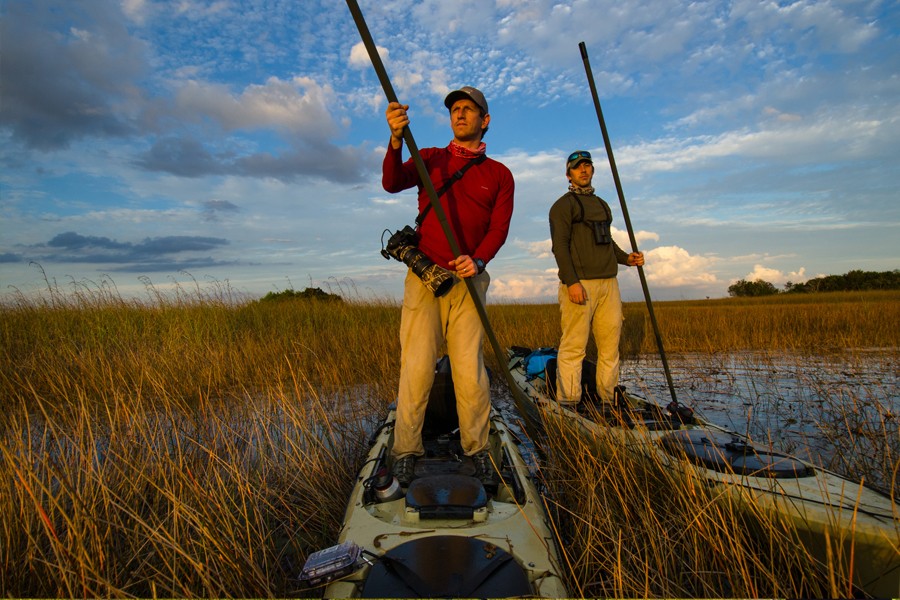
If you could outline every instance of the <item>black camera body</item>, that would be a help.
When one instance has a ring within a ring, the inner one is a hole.
[[[399,255],[400,249],[410,246],[416,247],[418,243],[416,231],[410,226],[405,226],[404,228],[393,233],[389,239],[386,247],[381,250],[381,254],[387,259],[394,258],[399,261],[404,262]]]
[[[437,265],[426,256],[417,246],[418,241],[416,231],[410,226],[405,226],[404,228],[393,233],[389,239],[386,247],[381,250],[381,254],[387,259],[393,258],[407,265],[422,281],[425,286],[437,297],[446,294],[455,283],[455,278],[451,272]]]

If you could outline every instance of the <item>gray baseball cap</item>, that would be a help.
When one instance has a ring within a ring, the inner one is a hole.
[[[588,151],[582,150],[576,150],[569,155],[567,159],[567,163],[566,167],[567,171],[575,167],[582,162],[586,162],[593,164],[591,155]]]
[[[464,86],[459,89],[451,92],[446,97],[444,103],[449,110],[455,102],[461,99],[469,99],[481,108],[485,114],[489,114],[487,102],[482,92],[476,88],[469,86]]]

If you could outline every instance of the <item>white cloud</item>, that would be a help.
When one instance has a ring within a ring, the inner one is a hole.
[[[518,247],[522,248],[532,256],[538,259],[553,258],[552,249],[552,241],[550,237],[546,239],[534,242],[526,242],[517,240],[513,243]],[[617,245],[627,252],[631,252],[630,240],[626,231],[611,227],[612,235]],[[643,242],[650,240],[655,241],[659,241],[659,235],[651,232],[639,231],[635,233],[635,238],[639,249],[643,251],[642,246]]]
[[[545,276],[500,276],[490,282],[489,298],[496,301],[505,300],[528,300],[538,298],[555,298],[557,293],[559,281],[554,272]]]
[[[198,120],[205,118],[218,121],[225,130],[268,128],[278,130],[283,129],[315,139],[325,139],[335,134],[336,126],[328,107],[335,93],[329,85],[321,85],[309,77],[296,77],[289,81],[271,77],[262,85],[251,85],[246,87],[241,94],[236,96],[224,85],[195,81],[187,81],[177,90],[175,102],[183,117]]]
[[[701,286],[713,284],[717,282],[715,274],[711,272],[716,263],[716,259],[700,256],[693,256],[685,249],[675,246],[662,246],[645,252],[645,264],[644,268],[647,280],[660,287]]]
[[[770,117],[782,122],[793,122],[802,120],[802,116],[797,114],[787,113],[771,106],[767,106],[763,109],[763,113],[766,117]]]
[[[393,78],[394,84],[398,90],[408,90],[425,81],[425,78],[421,72],[409,71],[402,71]]]
[[[752,272],[745,276],[743,279],[749,281],[764,280],[777,286],[781,286],[788,282],[799,283],[806,281],[805,272],[804,266],[795,272],[785,273],[779,270],[756,264]]]
[[[552,258],[552,240],[548,237],[547,239],[535,242],[524,242],[516,240],[514,244],[526,250],[529,254],[535,258],[540,259]]]
[[[631,252],[631,245],[627,230],[619,229],[615,227],[611,227],[611,231],[613,239],[619,247],[627,252]],[[634,233],[635,240],[639,250],[643,251],[644,242],[651,241],[659,241],[659,236],[657,233],[639,230]]]
[[[800,164],[825,160],[842,160],[853,155],[863,155],[884,145],[886,136],[896,135],[900,128],[900,114],[888,120],[869,119],[862,115],[819,115],[804,119],[796,115],[777,113],[777,118],[772,120],[770,128],[728,130],[718,134],[687,137],[667,137],[624,147],[616,153],[618,165],[633,178],[645,176],[653,172],[672,172],[705,167],[723,159],[744,158],[785,161],[791,164]]]
[[[147,14],[150,8],[145,0],[122,0],[122,9],[124,14],[135,23],[138,25],[143,25],[147,17]]]
[[[818,51],[851,53],[878,35],[877,23],[863,21],[851,15],[838,3],[826,1],[800,0],[784,4],[773,2],[759,2],[755,0],[741,0],[735,3],[731,16],[736,21],[745,23],[757,39],[769,39],[781,46],[787,41],[793,42],[801,49],[812,52]],[[805,33],[796,43],[798,31]]]
[[[811,273],[890,269],[897,252],[866,253],[865,248],[895,248],[898,217],[896,159],[900,137],[900,82],[896,75],[897,37],[888,36],[892,3],[792,0],[788,2],[639,0],[614,5],[586,0],[366,1],[368,22],[402,100],[414,106],[414,129],[428,145],[447,143],[447,124],[441,101],[450,88],[467,82],[483,88],[495,113],[488,152],[509,166],[516,178],[516,208],[510,240],[496,262],[491,297],[555,297],[555,266],[546,237],[548,205],[565,191],[562,158],[570,149],[598,143],[596,123],[575,44],[587,42],[634,221],[646,229],[635,234],[648,259],[646,271],[664,296],[724,295],[726,282],[745,274],[781,281]],[[402,266],[384,261],[377,252],[382,228],[407,224],[415,213],[415,191],[388,199],[380,188],[379,168],[387,139],[383,94],[349,15],[326,1],[195,0],[82,3],[37,0],[9,3],[3,20],[9,39],[10,84],[0,125],[5,191],[0,207],[6,226],[0,257],[66,231],[132,241],[171,234],[225,237],[232,243],[220,251],[244,260],[246,268],[216,272],[234,281],[253,281],[350,276],[377,289],[402,290]],[[617,244],[630,247],[611,184],[599,171],[595,183],[612,202]],[[211,199],[237,205],[241,212],[217,211],[218,221],[204,220]],[[636,269],[621,269],[623,289],[636,284]],[[266,238],[294,241],[290,248],[271,248]],[[194,158],[191,147],[203,152],[188,169],[171,166]],[[762,247],[772,255],[752,256]]]
[[[360,41],[351,48],[348,64],[350,67],[358,69],[368,69],[372,67],[370,57],[364,43]],[[390,52],[387,48],[381,46],[375,45],[378,53],[381,58],[382,62],[386,64],[389,60]]]
[[[390,206],[405,205],[408,203],[405,199],[396,197],[388,197],[384,198],[379,197],[375,198],[372,198],[371,203],[379,205],[385,205]]]

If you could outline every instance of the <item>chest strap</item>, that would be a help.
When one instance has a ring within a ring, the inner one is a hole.
[[[459,170],[452,175],[436,193],[439,198],[451,188],[453,184],[460,180],[468,169],[485,161],[487,157],[484,153],[469,161]],[[431,203],[429,202],[415,220],[417,230],[420,226],[431,207]]]

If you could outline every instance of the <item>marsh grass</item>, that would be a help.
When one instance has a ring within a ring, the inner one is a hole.
[[[354,459],[362,451],[351,443],[354,437],[322,429],[334,413],[298,384],[296,389],[274,390],[269,397],[247,397],[239,410],[201,397],[189,407],[168,395],[110,394],[99,411],[95,401],[77,392],[65,399],[67,407],[48,406],[42,398],[24,393],[21,408],[6,415],[1,457],[5,484],[0,491],[0,504],[5,515],[0,585],[6,594],[43,597],[248,595],[288,593],[294,586],[288,579],[297,557],[322,544],[334,529],[349,480],[355,470]],[[354,424],[342,424],[351,434]]]
[[[553,492],[554,509],[565,544],[567,562],[572,571],[572,588],[587,597],[653,598],[658,597],[851,597],[855,592],[847,574],[842,572],[837,560],[823,569],[799,546],[797,533],[752,502],[737,503],[723,488],[710,487],[688,473],[672,469],[651,452],[639,452],[653,444],[601,433],[591,440],[565,422],[553,419],[548,423],[549,451],[542,470]]]
[[[810,350],[818,352],[846,348],[899,348],[900,341],[900,291],[850,293],[788,294],[758,298],[734,298],[707,300],[655,302],[653,306],[665,352],[720,352],[751,350]],[[497,330],[500,343],[530,347],[555,346],[560,338],[559,311],[557,304],[515,304],[487,307],[492,323]],[[624,307],[624,326],[620,347],[625,357],[659,352],[645,302],[627,302]]]
[[[0,458],[0,594],[31,597],[118,596],[166,597],[281,596],[298,594],[297,574],[308,553],[333,543],[372,423],[369,419],[393,399],[397,370],[394,350],[399,311],[388,303],[362,306],[351,303],[239,304],[158,296],[150,306],[112,298],[78,295],[45,303],[21,303],[2,312],[0,386],[2,400]]]
[[[374,420],[394,398],[399,372],[399,305],[386,301],[260,303],[240,300],[222,283],[164,293],[149,286],[149,302],[122,299],[109,281],[63,293],[51,286],[45,298],[16,300],[0,310],[0,595],[30,597],[196,597],[304,595],[295,578],[308,553],[334,543],[348,496]],[[803,557],[784,556],[784,536],[776,526],[754,537],[739,525],[741,517],[710,501],[706,490],[626,459],[612,447],[613,461],[597,462],[569,436],[555,437],[547,467],[559,492],[560,526],[571,549],[573,588],[586,594],[689,596],[844,594],[840,581],[831,587],[784,577]],[[819,303],[802,302],[782,311],[765,304],[723,302],[660,306],[658,313],[670,351],[764,347],[817,348],[851,344],[897,348],[897,329],[871,323],[873,315],[898,323],[897,295],[869,295]],[[553,346],[558,342],[558,308],[548,305],[490,305],[488,311],[501,345]],[[630,353],[655,352],[641,307],[628,306],[624,346]],[[897,435],[888,423],[872,429],[872,437]],[[848,470],[864,466],[850,458],[856,447],[846,447]],[[746,325],[782,333],[746,335]],[[846,420],[848,435],[856,435],[864,425]],[[611,534],[610,522],[626,524],[621,534]],[[683,529],[684,519],[696,519],[701,526]],[[589,482],[622,481],[612,489]],[[652,510],[664,498],[667,510]],[[686,507],[704,506],[699,516]],[[488,350],[488,363],[499,368]]]

